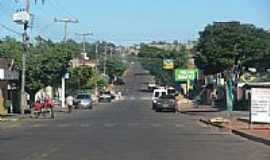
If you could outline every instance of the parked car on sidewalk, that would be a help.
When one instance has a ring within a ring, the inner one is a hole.
[[[152,100],[152,109],[154,109],[155,110],[157,102],[160,97],[168,94],[167,90],[164,88],[158,88],[160,89],[156,89],[153,91]]]
[[[177,106],[175,98],[173,95],[162,95],[157,101],[155,108],[156,111],[159,112],[165,110],[176,112],[176,104]]]
[[[92,98],[89,94],[83,93],[78,94],[76,97],[75,95],[74,103],[75,109],[92,109],[93,107],[93,102]]]
[[[99,102],[110,102],[116,97],[109,91],[103,91],[102,93],[101,91],[98,97]]]

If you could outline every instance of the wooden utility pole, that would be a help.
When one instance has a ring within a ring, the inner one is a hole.
[[[88,33],[76,33],[77,36],[81,36],[82,38],[83,48],[83,52],[86,53],[86,38],[87,36],[91,36],[94,34],[90,32],[86,32]]]
[[[64,28],[65,32],[63,41],[65,42],[67,41],[67,37],[68,25],[70,23],[76,23],[80,22],[77,20],[79,19],[73,20],[69,18],[64,18],[60,19],[56,18],[54,20],[55,22],[59,22],[64,23]],[[66,74],[65,72],[62,76],[61,81],[61,107],[64,108],[65,108],[65,78]]]
[[[19,23],[17,24],[23,25],[23,32],[22,36],[23,48],[24,50],[22,54],[22,64],[21,83],[21,93],[20,98],[21,96],[21,102],[20,106],[21,114],[24,114],[25,108],[26,110],[25,91],[25,78],[26,66],[25,68],[26,62],[26,56],[28,51],[29,45],[29,39],[30,39],[27,33],[28,27],[29,29],[29,24],[31,20],[30,7],[30,0],[25,0],[25,8],[20,11],[16,12],[13,16],[13,18],[14,22]],[[39,0],[35,0],[36,3]],[[16,0],[15,0],[15,2],[19,2]],[[41,1],[44,3],[44,0]]]
[[[73,20],[69,18],[64,18],[60,19],[56,18],[54,20],[55,22],[59,22],[64,23],[64,30],[65,32],[63,41],[66,42],[67,40],[68,25],[70,23],[78,23],[79,22],[78,19],[74,20]]]

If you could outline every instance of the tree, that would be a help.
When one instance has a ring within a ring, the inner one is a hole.
[[[15,39],[7,36],[8,37],[6,37],[0,41],[0,57],[5,58],[14,59],[17,66],[17,69],[20,70],[21,62],[21,57],[22,49],[22,44]]]
[[[27,56],[26,73],[26,91],[30,94],[31,100],[33,100],[35,93],[42,88],[47,86],[51,86],[55,88],[60,86],[61,82],[61,77],[66,73],[69,66],[69,62],[74,55],[74,48],[68,44],[58,43],[52,44],[51,41],[45,41],[42,43],[40,43],[36,46],[31,48]]]
[[[30,95],[32,100],[33,100],[35,93],[42,88],[49,86],[58,87],[61,82],[61,78],[68,68],[70,59],[77,55],[78,46],[75,41],[69,41],[66,43],[53,43],[52,41],[43,39],[40,36],[35,39],[39,42],[35,45],[32,45],[29,50],[27,54],[26,69],[26,90]],[[19,72],[21,71],[21,54],[23,51],[22,44],[13,38],[7,37],[2,39],[0,43],[0,57],[14,59],[16,65]]]
[[[94,73],[92,69],[83,67],[72,69],[69,66],[70,60],[73,58],[79,57],[81,52],[81,44],[71,39],[66,42],[60,42],[56,43],[50,40],[47,40],[39,36],[35,38],[36,43],[30,47],[27,54],[26,69],[26,90],[30,95],[32,101],[34,100],[34,96],[36,92],[43,88],[47,86],[51,86],[55,88],[59,87],[61,83],[61,78],[65,73],[70,72],[70,80],[66,81],[68,86],[74,89],[90,89],[94,87],[96,81],[98,82],[98,86],[102,87],[107,84],[107,80],[98,73]],[[7,37],[0,40],[0,57],[14,59],[18,71],[21,72],[21,53],[23,52],[22,43],[11,37]],[[109,75],[121,75],[126,67],[119,59],[114,58],[108,60],[107,65]],[[115,47],[114,43],[102,42],[96,42],[99,43],[98,52],[103,53],[105,49],[105,46],[111,47]],[[87,43],[87,50],[92,56],[95,52],[95,48],[96,44]]]
[[[81,66],[83,67],[74,68],[70,68],[69,73],[70,71],[70,79],[67,80],[67,86],[70,86],[67,88],[76,89],[74,90],[81,89],[90,89],[94,87],[94,83],[93,85],[90,83],[91,79],[92,78],[94,73],[93,74],[93,69],[90,69],[92,68]]]
[[[270,34],[261,28],[257,28],[253,25],[249,24],[242,24],[239,22],[215,22],[215,23],[206,27],[200,34],[198,45],[196,50],[200,53],[195,60],[196,65],[201,69],[207,71],[219,72],[225,70],[232,69],[235,64],[240,64],[240,65],[249,67],[250,66],[262,68],[268,66],[269,68],[270,52],[269,50],[270,46]]]
[[[121,58],[119,57],[111,57],[113,58],[108,58],[106,62],[106,72],[107,72],[106,74],[111,78],[113,78],[115,76],[121,76],[123,74],[127,67],[127,64],[123,62]],[[102,60],[99,67],[98,67],[101,73],[103,70],[103,66],[104,60]]]
[[[173,59],[174,61],[175,68],[187,68],[188,54],[187,49],[183,48],[179,51],[173,50],[174,51],[169,51],[162,49],[157,48],[155,47],[151,47],[147,45],[142,45],[140,51],[138,55],[138,57],[141,63],[144,67],[145,68],[151,72],[151,74],[155,75],[156,79],[162,83],[169,84],[174,84],[173,71],[163,70],[163,60],[166,59]]]

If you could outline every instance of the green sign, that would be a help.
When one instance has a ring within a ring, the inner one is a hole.
[[[175,72],[175,81],[184,81],[193,80],[197,79],[198,71],[197,69],[176,69]]]

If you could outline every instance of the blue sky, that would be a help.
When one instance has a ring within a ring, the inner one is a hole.
[[[89,41],[100,40],[106,40],[121,44],[131,44],[143,41],[162,40],[166,41],[179,40],[184,42],[198,38],[198,32],[202,30],[206,25],[216,21],[227,21],[236,20],[245,23],[251,23],[266,29],[270,29],[270,0],[45,0],[45,4],[32,5],[31,11],[35,16],[35,21],[34,26],[30,33],[34,36],[40,34],[44,37],[59,41],[63,38],[63,24],[53,22],[54,17],[65,17],[78,18],[81,23],[69,25],[69,37],[80,41],[80,38],[75,36],[75,32],[85,32],[92,31],[95,35],[87,40]],[[0,0],[0,24],[3,24],[17,31],[21,31],[22,28],[13,23],[11,16],[14,11],[22,6],[22,2],[17,4],[10,0]],[[19,36],[1,27],[0,28],[0,36],[10,35],[19,38]]]

